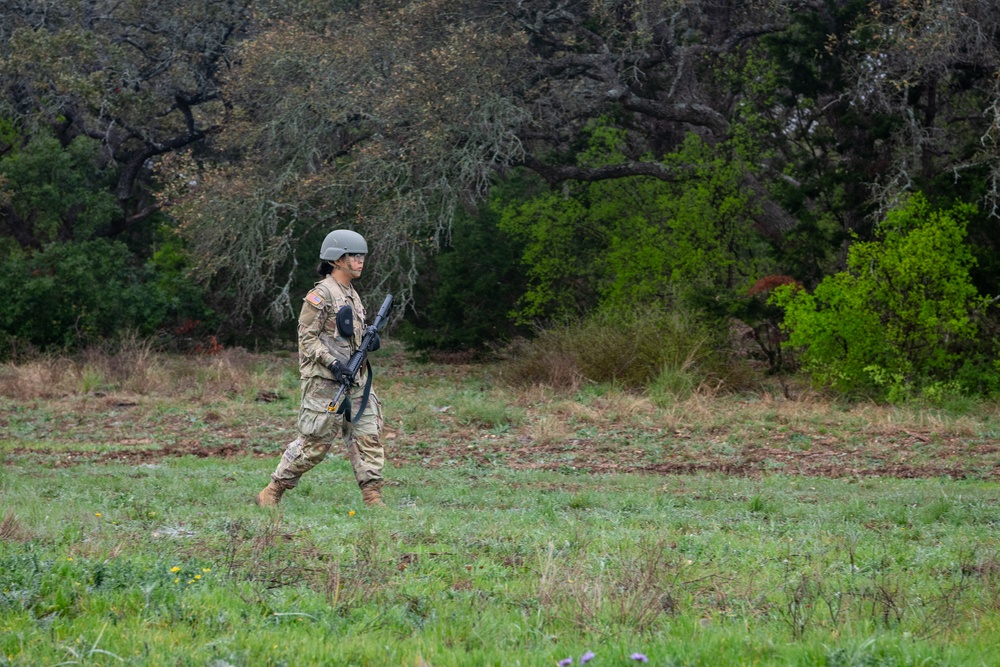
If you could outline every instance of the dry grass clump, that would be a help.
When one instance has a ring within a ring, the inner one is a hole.
[[[37,355],[33,357],[23,357],[0,366],[0,395],[11,398],[30,399],[46,399],[75,394],[101,394],[114,391],[141,394],[153,393],[160,388],[158,380],[160,368],[151,342],[133,333],[126,333],[114,341],[109,341],[86,349],[75,356]]]
[[[65,385],[67,377],[72,375],[72,369],[65,361],[52,357],[42,357],[20,363],[6,363],[0,366],[0,396],[8,398],[53,398],[68,393]]]
[[[13,513],[9,513],[4,515],[3,519],[0,523],[0,541],[15,542],[27,542],[32,538],[27,531]]]
[[[547,408],[552,414],[556,415],[565,420],[583,425],[597,425],[602,423],[606,420],[605,416],[597,406],[574,400],[559,400]]]
[[[500,377],[513,387],[545,386],[563,390],[574,391],[580,388],[586,380],[580,371],[576,360],[572,354],[563,348],[561,341],[552,334],[543,332],[536,340],[517,340],[501,353],[503,360],[500,369]]]
[[[0,365],[0,396],[19,399],[48,399],[73,395],[93,395],[122,394],[204,398],[245,394],[256,394],[258,390],[274,390],[273,384],[282,374],[260,355],[251,354],[241,348],[218,348],[207,354],[178,355],[158,352],[151,341],[134,335],[125,335],[115,341],[88,348],[72,357],[45,355]],[[295,364],[283,359],[282,364]]]
[[[194,355],[176,358],[167,373],[173,393],[203,398],[244,393],[260,384],[261,380],[260,374],[257,370],[258,358],[241,348],[227,348],[215,354],[209,355]]]
[[[685,398],[703,386],[721,386],[727,389],[740,389],[757,382],[758,373],[747,364],[735,363],[718,342],[726,332],[715,332],[694,317],[680,311],[641,310],[627,313],[601,312],[584,320],[544,330],[534,340],[517,342],[503,352],[502,377],[513,386],[543,385],[573,392],[591,383],[611,383],[628,388],[652,386],[658,393],[668,394],[673,398]]]
[[[557,416],[542,414],[530,423],[527,428],[527,434],[536,446],[547,446],[566,442],[573,435],[574,429],[565,421]]]
[[[97,391],[125,391],[141,395],[155,392],[159,387],[159,365],[156,360],[152,341],[141,337],[134,332],[127,332],[118,339],[100,346],[88,348],[81,353],[78,368],[81,393],[91,393]]]
[[[621,423],[629,425],[643,425],[660,412],[655,404],[645,396],[624,392],[612,392],[595,400],[594,405],[604,417],[606,421],[613,423]]]
[[[599,569],[590,563],[580,561],[566,562],[557,557],[554,545],[550,544],[547,551],[539,554],[539,579],[537,597],[541,606],[557,615],[572,611],[565,615],[583,630],[592,631],[609,623],[642,631],[648,630],[662,615],[671,616],[680,612],[681,599],[698,599],[711,584],[710,577],[685,582],[688,568],[667,542],[642,539],[638,545],[619,545],[619,550],[603,554]]]
[[[866,413],[869,419],[869,431],[876,433],[887,431],[909,430],[924,435],[939,435],[948,434],[953,436],[972,437],[981,431],[983,421],[991,416],[978,410],[973,414],[954,414],[921,406],[908,409],[904,406],[873,405],[866,406]]]

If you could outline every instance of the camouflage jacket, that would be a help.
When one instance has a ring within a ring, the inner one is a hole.
[[[328,366],[336,360],[346,364],[351,355],[360,346],[365,328],[365,312],[359,295],[353,287],[342,285],[328,274],[323,280],[317,283],[304,299],[299,318],[298,330],[300,373],[302,379],[313,377],[334,378]],[[354,337],[343,337],[337,326],[337,314],[343,306],[349,306],[353,311]],[[363,367],[357,376],[364,379],[365,371]]]

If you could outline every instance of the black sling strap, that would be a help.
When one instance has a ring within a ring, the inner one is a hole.
[[[351,403],[350,396],[345,396],[338,411],[338,414],[343,414],[346,420],[355,423],[363,415],[369,400],[372,383],[373,372],[370,363],[367,359],[365,360],[366,366],[367,376],[359,410],[357,417],[352,419]]]

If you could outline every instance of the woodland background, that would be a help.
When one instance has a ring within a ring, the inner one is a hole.
[[[372,250],[362,288],[371,308],[389,290],[397,296],[395,332],[415,350],[516,355],[550,384],[607,381],[680,390],[703,383],[736,388],[799,369],[823,387],[882,400],[932,400],[1000,394],[1000,11],[992,0],[704,0],[259,0],[164,2],[153,0],[2,0],[0,14],[0,351],[4,359],[114,345],[124,337],[146,337],[165,349],[269,348],[293,341],[298,301],[312,283],[320,240],[332,228],[349,227],[365,235]]]

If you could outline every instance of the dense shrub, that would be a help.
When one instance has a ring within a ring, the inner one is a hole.
[[[53,135],[43,134],[34,137],[22,147],[15,146],[0,159],[0,257],[5,256],[18,247],[39,247],[52,242],[89,239],[109,231],[114,221],[123,215],[111,187],[115,180],[114,170],[97,166],[101,142],[85,137],[78,137],[64,147]]]
[[[484,208],[476,216],[458,215],[454,223],[449,241],[440,253],[429,256],[421,272],[421,280],[415,288],[416,305],[401,328],[400,337],[412,348],[423,351],[433,350],[454,351],[464,350],[481,351],[496,343],[508,342],[517,335],[526,333],[525,327],[516,325],[511,316],[518,297],[524,291],[526,282],[520,260],[520,246],[497,228],[498,215],[490,208]]]
[[[895,401],[922,394],[933,397],[956,391],[995,393],[1000,387],[1000,375],[994,342],[981,336],[981,322],[992,301],[978,294],[968,273],[975,261],[968,245],[964,243],[967,222],[975,208],[961,203],[948,210],[933,210],[924,197],[916,195],[889,213],[874,241],[855,243],[848,252],[848,270],[825,278],[811,294],[793,285],[777,288],[773,300],[785,309],[784,329],[789,333],[788,345],[800,351],[804,367],[817,382],[847,392],[868,393]]]
[[[110,338],[125,330],[132,330],[146,336],[179,320],[203,318],[208,314],[201,305],[197,288],[182,285],[183,279],[176,275],[158,275],[154,264],[136,266],[131,252],[120,242],[99,239],[83,242],[53,243],[34,253],[12,252],[0,265],[0,329],[6,336],[0,353],[7,353],[12,340],[30,344],[41,349],[68,349]]]

